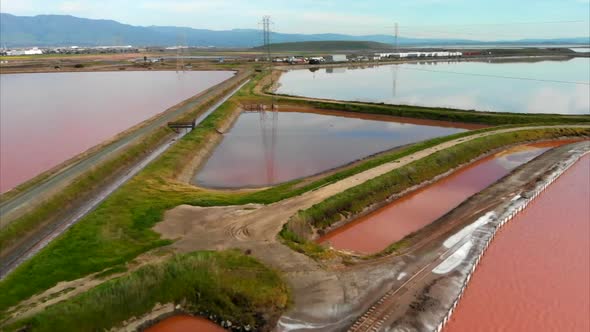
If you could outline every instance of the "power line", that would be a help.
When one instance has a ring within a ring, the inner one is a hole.
[[[499,37],[510,38],[517,38],[523,35],[523,31],[514,31],[514,25],[522,26],[527,25],[534,26],[536,25],[584,23],[587,25],[587,29],[582,29],[590,31],[590,21],[578,20],[564,20],[562,21],[548,21],[526,22],[481,23],[467,24],[452,24],[430,25],[399,25],[397,22],[394,26],[399,26],[399,30],[404,32],[404,35],[410,35],[416,37],[424,36],[432,38],[432,34],[455,36],[457,35],[476,36],[480,38],[484,34],[489,33]],[[529,27],[529,32],[534,27]],[[388,26],[385,28],[392,28],[393,26]]]
[[[508,29],[487,30],[481,29],[472,29],[464,30],[466,29],[454,30],[431,29],[417,28],[407,28],[403,26],[399,28],[404,32],[404,35],[410,35],[414,37],[427,34],[429,37],[433,37],[430,35],[443,35],[458,36],[462,35],[469,36],[476,36],[480,38],[484,35],[488,34],[493,35],[497,37],[510,38],[523,38],[523,34],[530,33],[532,28],[525,32],[521,29],[518,31],[510,31]],[[587,30],[590,31],[590,26]]]
[[[398,44],[399,28],[398,23],[395,23],[395,40],[394,44],[395,46],[395,51],[398,52]]]
[[[434,70],[428,69],[407,67],[399,65],[398,66],[402,69],[420,71],[440,73],[446,73],[451,74],[471,76],[486,77],[498,78],[507,79],[521,80],[530,81],[545,82],[565,84],[588,85],[590,86],[590,82],[588,83],[584,82],[566,81],[559,80],[539,79],[522,77],[510,76],[496,75],[488,74],[470,73],[450,71],[440,70]]]
[[[495,26],[518,25],[525,25],[548,24],[558,24],[581,23],[588,23],[588,20],[564,20],[560,21],[545,21],[513,22],[508,22],[486,23],[479,23],[457,24],[451,24],[429,25],[402,25],[405,27],[419,27],[417,28],[424,27],[447,27],[460,26],[458,27],[465,26]]]

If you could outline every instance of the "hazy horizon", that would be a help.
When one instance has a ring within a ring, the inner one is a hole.
[[[304,0],[293,2],[230,0],[171,0],[120,1],[110,0],[95,1],[87,0],[50,2],[37,0],[0,0],[1,12],[19,16],[52,15],[70,15],[84,18],[114,20],[121,23],[138,26],[171,26],[213,30],[258,29],[260,18],[269,14],[274,22],[272,30],[280,33],[311,34],[331,33],[353,35],[394,34],[396,22],[399,27],[399,35],[403,37],[442,39],[464,39],[486,41],[532,39],[552,39],[590,36],[590,0],[537,1],[527,0],[516,3],[508,0],[491,2],[480,0],[469,1],[465,0],[401,0],[394,3],[384,0],[374,0],[362,2],[349,2],[329,0],[319,1]]]

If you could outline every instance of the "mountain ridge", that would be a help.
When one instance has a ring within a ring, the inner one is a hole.
[[[53,15],[19,16],[6,13],[0,13],[0,39],[3,47],[60,46],[93,46],[116,45],[153,46],[165,46],[182,45],[227,48],[248,48],[260,46],[262,38],[261,30],[250,29],[213,30],[171,26],[136,26],[122,23],[108,19],[90,19],[77,17],[69,15]],[[525,39],[517,41],[502,41],[484,42],[475,40],[459,39],[414,38],[400,37],[397,44],[405,46],[413,45],[417,46],[432,45],[501,44],[536,43],[565,44],[590,44],[590,37],[583,37],[552,39]],[[362,41],[394,44],[394,36],[374,34],[358,36],[333,33],[309,34],[295,34],[272,32],[271,37],[272,43],[280,43],[318,41]]]

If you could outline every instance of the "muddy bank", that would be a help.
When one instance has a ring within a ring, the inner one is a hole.
[[[392,330],[429,331],[440,331],[452,313],[482,255],[500,227],[510,220],[553,181],[585,153],[590,150],[590,143],[582,142],[552,150],[515,171],[508,177],[479,193],[439,220],[434,225],[440,232],[437,238],[428,245],[424,254],[430,253],[430,258],[418,273],[407,273],[408,281],[397,290],[404,290],[395,296],[396,305],[390,305],[387,310],[388,314],[381,316],[382,320],[380,327],[388,327]],[[356,324],[361,325],[363,321],[362,317]]]
[[[288,104],[284,106],[280,106],[280,112],[301,112],[337,116],[346,118],[350,118],[368,120],[375,120],[379,121],[430,126],[449,128],[458,128],[472,130],[480,129],[490,127],[489,125],[438,120],[424,119],[377,114],[368,113],[352,112],[344,110],[335,110],[321,109],[309,107],[296,106]]]

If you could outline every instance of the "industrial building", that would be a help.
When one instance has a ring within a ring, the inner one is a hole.
[[[375,56],[381,58],[410,58],[443,57],[459,57],[464,56],[462,52],[437,51],[436,51],[434,52],[405,52],[383,53],[376,53]]]
[[[347,56],[343,54],[336,54],[334,55],[330,55],[326,57],[326,60],[330,62],[344,62],[348,61]]]
[[[37,48],[34,48],[30,49],[25,49],[9,50],[4,53],[8,56],[12,56],[31,55],[38,55],[43,54],[43,51],[41,49]]]

